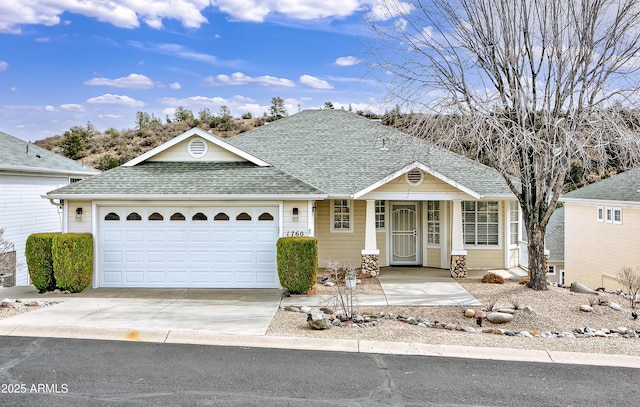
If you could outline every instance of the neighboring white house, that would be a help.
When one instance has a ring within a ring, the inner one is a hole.
[[[29,278],[24,255],[26,238],[32,233],[61,231],[61,210],[42,197],[47,191],[67,185],[77,180],[99,173],[99,171],[84,166],[74,161],[4,133],[0,131],[0,228],[6,229],[4,238],[14,244],[16,267],[11,267],[15,270],[4,270],[5,274],[15,271],[15,285],[29,285]]]

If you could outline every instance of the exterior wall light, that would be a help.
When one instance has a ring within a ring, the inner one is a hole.
[[[76,212],[76,220],[78,221],[82,221],[83,208],[77,208],[75,212]]]
[[[299,218],[299,209],[296,207],[294,207],[292,213],[292,220],[297,222]]]

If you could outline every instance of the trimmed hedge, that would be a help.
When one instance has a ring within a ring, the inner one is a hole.
[[[52,242],[54,237],[61,233],[36,233],[30,235],[27,239],[25,249],[25,254],[29,275],[32,283],[40,293],[56,289],[56,281],[54,275],[54,270],[52,254]]]
[[[277,245],[277,256],[278,274],[281,286],[285,289],[294,294],[305,293],[313,287],[316,281],[318,266],[318,252],[317,239],[310,237],[283,237],[278,240]]]
[[[81,292],[91,284],[93,267],[93,239],[91,233],[66,233],[55,236],[53,240],[52,248],[54,275],[57,285],[60,289],[67,290],[71,292]]]

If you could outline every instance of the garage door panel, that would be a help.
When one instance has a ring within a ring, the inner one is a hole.
[[[100,208],[101,220],[110,212],[125,213],[137,212],[143,219],[134,221],[101,221],[99,228],[101,258],[99,273],[100,285],[106,287],[218,287],[222,288],[243,287],[279,288],[275,249],[278,236],[277,208],[244,208],[240,207],[212,208],[138,208]],[[274,221],[258,221],[258,215],[265,212],[274,214]],[[180,211],[187,219],[183,221],[170,221],[171,214]],[[203,212],[208,220],[192,220],[192,213]],[[253,219],[245,221],[235,219],[236,214],[245,212]],[[228,221],[213,220],[218,213],[226,213],[229,217]],[[156,219],[161,215],[164,220],[148,220],[153,212]]]

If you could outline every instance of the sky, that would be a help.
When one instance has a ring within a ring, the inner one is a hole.
[[[89,121],[101,132],[113,127],[118,130],[135,128],[136,111],[146,112],[164,120],[180,105],[196,114],[205,107],[217,115],[221,106],[227,106],[235,118],[249,112],[255,117],[267,112],[273,97],[283,97],[289,114],[305,109],[321,108],[328,100],[338,107],[384,112],[384,88],[373,76],[366,55],[371,33],[367,20],[383,21],[389,17],[374,0],[30,0],[0,1],[0,131],[31,142],[62,133],[74,126],[86,126]]]

